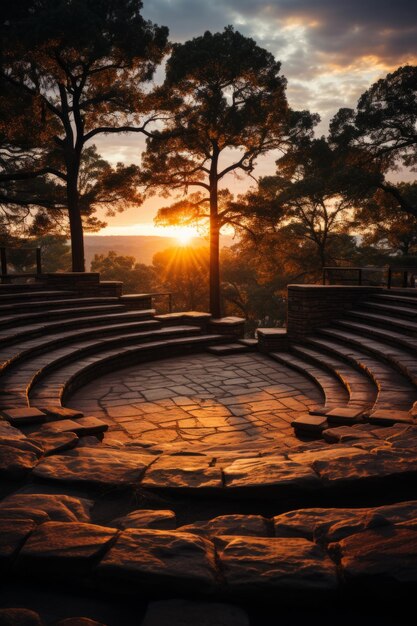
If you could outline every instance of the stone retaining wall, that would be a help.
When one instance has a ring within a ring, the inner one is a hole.
[[[119,281],[100,281],[100,274],[93,272],[59,272],[55,273],[48,273],[42,274],[42,281],[49,289],[67,290],[74,291],[83,296],[87,296],[118,297],[122,295],[123,282]]]
[[[287,329],[288,335],[291,340],[299,340],[321,326],[325,325],[341,315],[372,294],[384,291],[382,287],[361,286],[301,285],[288,285],[288,306]]]

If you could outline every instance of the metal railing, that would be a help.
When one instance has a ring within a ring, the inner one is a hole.
[[[409,267],[391,266],[362,266],[364,267],[346,266],[323,267],[323,276],[322,281],[323,285],[330,284],[345,284],[364,285],[385,286],[389,289],[393,287],[393,279],[395,274],[401,274],[402,276],[400,287],[405,288],[409,287],[413,288],[417,286],[417,267]],[[380,280],[371,279],[372,273],[381,275]],[[350,273],[352,277],[341,277],[340,274],[346,274],[346,272]],[[332,283],[332,274],[336,281]],[[335,274],[340,277],[334,277]]]
[[[405,267],[389,266],[388,271],[388,279],[387,284],[388,288],[391,288],[394,274],[398,273],[402,274],[401,288],[405,288],[409,287],[413,288],[416,287],[417,275],[417,267]]]
[[[167,297],[168,311],[168,313],[172,313],[172,303],[173,301],[172,296],[173,296],[172,292],[152,292],[146,295],[151,296],[152,302],[156,299],[161,296],[163,296]],[[153,304],[152,303],[153,308],[157,308],[153,306]]]
[[[370,281],[369,274],[372,273],[384,274],[387,269],[386,267],[372,266],[339,266],[329,267],[323,267],[322,285],[331,284],[332,274],[341,274],[347,272],[351,274],[351,277],[347,277],[339,278],[339,282],[335,284],[352,284],[362,286],[366,281],[366,284],[375,284],[375,281]],[[386,284],[386,282],[382,276],[382,280],[378,281],[378,284]]]
[[[18,251],[25,250],[35,250],[35,258],[36,272],[23,272],[21,273],[9,272],[9,268],[10,262],[7,253],[8,247],[0,247],[0,261],[1,273],[0,275],[1,283],[9,283],[14,278],[36,277],[42,273],[42,256],[41,247],[18,247],[12,249]]]

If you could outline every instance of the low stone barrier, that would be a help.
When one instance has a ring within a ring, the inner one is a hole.
[[[372,294],[385,291],[382,287],[360,286],[318,285],[288,285],[288,307],[287,328],[289,340],[298,340],[320,327],[339,317],[357,303],[364,300]]]

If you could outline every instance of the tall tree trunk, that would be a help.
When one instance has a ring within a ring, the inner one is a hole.
[[[85,272],[84,245],[82,220],[79,206],[78,181],[78,172],[68,172],[67,185],[67,200],[69,217],[71,241],[72,263],[72,272]]]
[[[221,318],[220,286],[220,272],[219,249],[219,234],[218,197],[217,177],[210,181],[210,281],[209,302],[210,312],[214,318]]]

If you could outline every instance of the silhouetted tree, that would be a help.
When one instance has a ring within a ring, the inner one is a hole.
[[[417,217],[417,205],[402,193],[402,189],[388,180],[386,174],[400,164],[413,169],[417,164],[417,66],[403,66],[372,85],[359,99],[356,110],[344,108],[340,110],[332,120],[330,128],[330,141],[345,150],[347,159],[352,166],[356,165],[356,180],[352,178],[351,189],[346,191],[352,193],[360,181],[363,192],[372,195],[377,188],[394,197],[400,209]]]
[[[257,189],[251,190],[236,203],[241,205],[243,213],[247,215],[252,209],[252,220],[248,219],[247,228],[260,238],[267,233],[285,232],[293,243],[299,242],[303,247],[306,241],[311,242],[310,252],[313,256],[312,260],[319,269],[330,261],[334,262],[338,257],[335,242],[338,234],[349,231],[349,210],[353,209],[354,203],[351,197],[343,193],[346,187],[350,185],[350,167],[346,167],[344,159],[337,149],[332,149],[324,138],[316,139],[303,138],[300,142],[295,142],[285,155],[277,161],[277,175],[261,178]]]
[[[22,112],[24,124],[39,125],[43,132],[45,143],[38,146],[41,158],[28,169],[24,167],[18,174],[19,180],[45,174],[53,175],[65,188],[72,244],[72,266],[74,271],[84,271],[84,253],[79,181],[82,154],[86,144],[99,134],[126,132],[148,133],[149,124],[155,119],[152,114],[154,99],[148,87],[156,66],[166,51],[167,29],[148,22],[139,14],[143,4],[137,0],[90,0],[86,2],[78,0],[29,0],[15,8],[12,3],[2,9],[0,75],[2,82],[14,88],[16,93],[30,99],[31,106]],[[10,179],[10,172],[4,175]]]
[[[410,213],[400,210],[396,199],[391,195],[385,193],[378,189],[373,196],[363,203],[357,211],[356,217],[357,227],[363,232],[364,245],[372,245],[388,255],[398,255],[405,256],[417,254],[417,217]],[[417,206],[417,183],[400,183],[396,186],[400,195],[411,205]]]
[[[289,109],[285,95],[286,81],[280,74],[280,65],[270,53],[256,45],[254,41],[228,27],[221,33],[206,33],[183,44],[174,44],[172,54],[167,64],[166,77],[162,90],[166,109],[171,112],[171,116],[161,131],[149,139],[144,161],[147,171],[147,184],[170,191],[180,189],[186,193],[195,187],[202,193],[184,203],[176,203],[172,210],[177,212],[198,207],[200,214],[208,217],[210,225],[210,312],[217,317],[221,315],[219,256],[219,234],[224,216],[219,208],[219,190],[228,174],[252,174],[257,157],[272,149],[285,148],[291,136],[311,131],[316,119],[305,112],[295,113]]]

